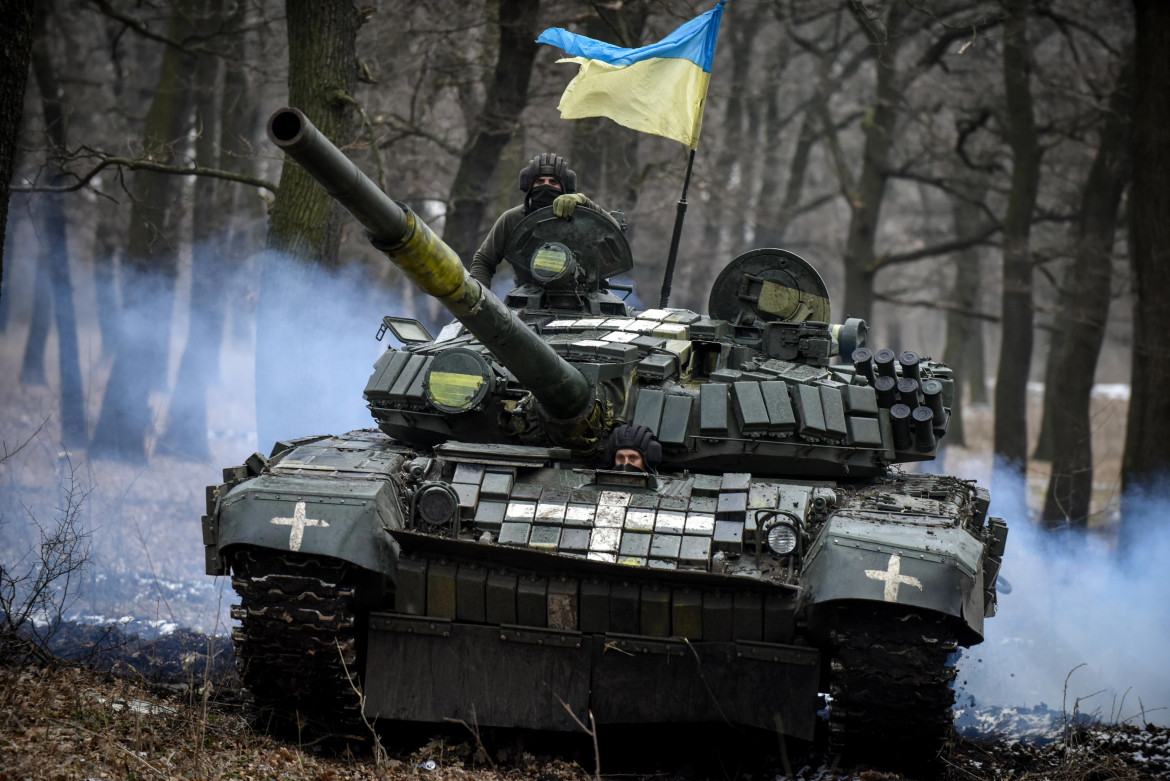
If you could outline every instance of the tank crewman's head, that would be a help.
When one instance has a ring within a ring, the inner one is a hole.
[[[553,153],[545,153],[532,158],[521,170],[519,176],[519,189],[525,193],[525,204],[527,213],[551,205],[558,195],[576,193],[576,173],[569,168],[566,159]]]
[[[655,472],[662,459],[662,449],[651,429],[643,425],[622,424],[614,428],[607,443],[606,452],[606,464],[613,469],[623,471],[638,471],[651,473]]]

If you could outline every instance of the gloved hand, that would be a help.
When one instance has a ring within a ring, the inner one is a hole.
[[[552,205],[553,211],[556,217],[567,219],[571,217],[574,211],[577,206],[586,202],[586,196],[580,193],[574,193],[572,194],[563,194],[555,198]]]

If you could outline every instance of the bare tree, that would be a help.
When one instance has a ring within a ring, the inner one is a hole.
[[[16,156],[17,139],[21,129],[24,96],[31,53],[34,10],[34,0],[5,0],[0,7],[0,18],[5,19],[4,32],[0,34],[0,296],[3,292],[3,249],[8,210],[9,188]]]
[[[758,55],[752,48],[764,18],[765,6],[758,5],[726,16],[721,26],[720,35],[723,44],[731,53],[730,79],[725,92],[723,119],[709,184],[720,197],[710,200],[705,210],[704,245],[713,252],[722,245],[724,236],[742,236],[742,223],[748,211],[742,207],[745,200],[743,196],[750,188],[748,161],[743,159],[743,151],[749,130],[748,104],[754,100],[749,93],[749,73]]]
[[[861,2],[852,2],[850,9],[864,32],[872,54],[876,73],[875,96],[863,126],[865,141],[861,170],[855,180],[842,178],[842,188],[849,205],[851,216],[845,248],[845,311],[849,316],[869,319],[871,315],[876,256],[875,239],[885,188],[891,172],[890,156],[895,140],[894,127],[900,102],[899,91],[905,85],[899,79],[897,55],[907,33],[903,28],[909,7],[899,2],[890,3],[884,19],[875,19]]]
[[[78,346],[78,337],[67,238],[69,229],[63,193],[49,193],[40,196],[40,237],[43,248],[38,262],[36,307],[22,366],[22,382],[45,382],[44,369],[45,342],[48,334],[48,311],[52,312],[58,337],[58,360],[60,387],[60,414],[63,443],[68,447],[83,445],[88,438]],[[40,95],[45,129],[51,151],[49,182],[52,187],[61,187],[66,179],[60,163],[67,151],[67,130],[62,87],[50,57],[49,46],[50,37],[48,3],[43,1],[37,7],[32,61],[32,68]]]
[[[973,245],[956,253],[954,282],[949,299],[955,306],[946,313],[946,340],[943,357],[956,373],[957,380],[947,437],[949,444],[966,445],[966,436],[964,421],[964,389],[968,391],[974,403],[986,401],[984,349],[981,321],[971,315],[978,310],[983,250]],[[955,234],[959,236],[973,235],[981,231],[986,215],[978,204],[986,193],[980,192],[967,197],[952,196],[952,206]]]
[[[114,362],[91,444],[91,455],[138,463],[146,461],[146,438],[153,428],[148,394],[164,386],[169,352],[170,323],[177,270],[178,237],[165,229],[175,223],[179,178],[163,173],[141,169],[135,176],[122,287],[123,308],[119,322]],[[170,45],[165,50],[157,84],[144,125],[143,155],[147,160],[170,162],[178,142],[187,134],[190,88],[191,54]],[[191,0],[179,0],[173,7],[167,37],[173,41],[183,40],[190,34],[193,18]]]
[[[177,457],[200,461],[209,459],[207,408],[207,390],[213,378],[218,377],[219,347],[223,339],[226,297],[221,293],[227,268],[228,236],[223,213],[217,213],[217,188],[228,185],[210,177],[200,177],[195,182],[192,227],[192,288],[188,334],[167,416],[166,428],[159,440],[159,448]],[[205,52],[197,58],[195,77],[196,165],[209,168],[223,167],[218,150],[221,98],[221,60]],[[222,0],[206,0],[196,34],[209,38],[221,22]],[[242,20],[242,4],[235,15],[236,27]]]
[[[68,472],[61,487],[62,504],[51,524],[44,525],[28,510],[29,521],[37,528],[38,538],[33,548],[15,561],[0,563],[0,661],[18,663],[32,659],[44,661],[54,658],[49,645],[70,607],[76,602],[91,562],[89,556],[90,532],[84,528],[81,515],[90,491],[81,480],[76,466],[68,461]],[[23,445],[0,455],[0,466],[19,451]],[[0,516],[0,530],[10,522]]]
[[[1170,161],[1164,151],[1170,146],[1170,104],[1165,100],[1164,85],[1170,82],[1170,6],[1158,0],[1133,0],[1136,17],[1133,135],[1133,181],[1129,203],[1130,227],[1130,253],[1134,278],[1135,302],[1131,392],[1123,465],[1123,531],[1128,538],[1135,534],[1141,491],[1152,489],[1170,470],[1170,393],[1170,358],[1161,329],[1170,317],[1170,220],[1170,194],[1165,183],[1170,180]]]
[[[1123,191],[1130,177],[1129,123],[1132,97],[1132,59],[1124,65],[1103,120],[1096,155],[1082,191],[1080,214],[1075,230],[1075,256],[1061,292],[1050,352],[1045,395],[1045,413],[1049,419],[1052,442],[1052,471],[1041,518],[1049,526],[1071,524],[1085,527],[1088,522],[1094,472],[1091,441],[1090,397],[1109,312],[1113,246]]]
[[[283,417],[295,411],[302,423],[327,416],[326,404],[331,386],[329,358],[317,340],[300,339],[292,325],[300,321],[302,312],[311,310],[316,295],[311,282],[320,271],[338,269],[344,212],[297,164],[286,161],[282,168],[278,194],[271,207],[266,259],[261,272],[256,349],[256,400],[258,436],[262,446],[289,433],[281,430]],[[357,79],[356,35],[363,16],[348,0],[286,0],[289,59],[289,103],[301,109],[325,136],[342,148],[355,140],[360,121],[355,91]],[[297,387],[292,387],[283,379],[285,366],[298,367]]]
[[[451,190],[450,207],[443,233],[444,239],[468,265],[481,240],[490,187],[502,153],[512,136],[528,100],[528,87],[536,51],[538,0],[513,0],[509,2],[490,2],[498,11],[497,59],[488,82],[482,111],[470,121],[470,140],[463,151]]]
[[[1003,53],[1003,71],[1006,90],[1007,141],[1013,156],[1010,197],[1004,219],[1002,318],[1002,336],[995,394],[994,452],[1004,466],[1022,475],[1027,459],[1027,383],[1032,357],[1034,313],[1030,235],[1040,181],[1040,150],[1029,77],[1031,56],[1027,35],[1027,20],[1031,5],[1030,0],[1003,0],[1007,17],[1004,24]]]

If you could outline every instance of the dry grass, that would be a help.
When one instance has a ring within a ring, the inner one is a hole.
[[[1042,747],[1007,741],[960,740],[947,764],[947,778],[956,781],[995,778],[1016,781],[1150,781],[1167,778],[1170,773],[1170,730],[1154,727],[1140,729],[1129,726],[1081,730],[1069,739]]]
[[[452,781],[590,781],[591,776],[577,764],[557,759],[543,759],[519,749],[497,750],[495,762],[486,762],[476,741],[432,738],[419,748],[376,759],[367,754],[328,755],[317,748],[283,742],[255,733],[240,708],[211,701],[203,690],[189,688],[178,694],[155,691],[137,679],[114,677],[75,667],[29,666],[17,669],[0,667],[0,778],[39,781],[62,779],[286,779],[290,781],[316,781],[350,779],[418,779]],[[1018,781],[1143,781],[1170,777],[1170,729],[1123,727],[1081,729],[1064,741],[1041,748],[1005,741],[960,740],[945,765],[945,780],[1000,779]],[[815,754],[795,771],[770,770],[764,778],[816,781],[908,781],[904,775],[862,768],[848,769],[821,765]],[[702,777],[680,771],[605,777],[675,779]],[[661,751],[669,764],[670,747]]]
[[[520,764],[502,771],[469,767],[476,748],[469,743],[432,742],[413,753],[376,762],[369,756],[331,756],[255,733],[238,709],[217,705],[199,692],[165,696],[132,679],[120,679],[74,667],[0,668],[0,778],[40,780],[117,778],[124,779],[265,779],[312,780],[425,778],[446,781],[542,778],[546,781],[583,781],[589,777],[576,765],[563,762]],[[419,768],[427,759],[436,761],[434,771]]]

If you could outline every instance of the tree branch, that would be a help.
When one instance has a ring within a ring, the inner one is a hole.
[[[208,35],[192,35],[179,40],[173,39],[164,34],[153,32],[145,22],[116,10],[107,0],[90,0],[100,13],[122,24],[145,38],[185,52],[212,54],[218,56],[225,56],[203,44],[220,34],[240,32],[237,30],[224,30],[222,26],[217,30]]]
[[[907,263],[963,250],[981,243],[1002,230],[1002,226],[998,224],[993,224],[985,227],[982,231],[966,237],[958,238],[903,253],[889,253],[881,256],[866,269],[872,273],[889,266]]]
[[[457,157],[462,154],[462,148],[451,143],[442,137],[398,116],[394,115],[374,124],[383,124],[396,134],[393,140],[385,140],[379,145],[383,148],[390,146],[394,141],[404,137],[417,137],[431,142],[450,155]]]
[[[874,292],[875,300],[893,304],[902,307],[915,307],[955,313],[968,317],[992,323],[1000,323],[999,316],[960,306],[951,302],[933,298],[929,299],[905,299],[889,294]]]
[[[121,171],[125,169],[188,176],[204,176],[243,184],[267,190],[275,195],[278,189],[277,185],[267,180],[238,173],[219,169],[196,166],[180,166],[163,164],[149,160],[108,156],[103,153],[93,153],[91,157],[96,157],[98,161],[91,169],[82,174],[68,172],[68,175],[76,177],[77,181],[72,184],[61,186],[15,185],[11,188],[13,192],[74,192],[84,188],[103,170],[113,167]]]

